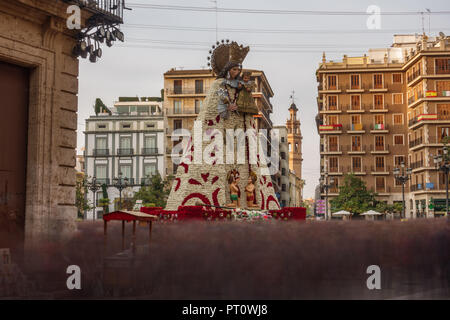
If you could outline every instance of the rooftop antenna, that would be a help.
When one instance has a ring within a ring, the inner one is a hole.
[[[419,13],[421,14],[422,26],[422,34],[425,34],[424,27],[424,12],[422,11]]]
[[[428,11],[429,23],[429,36],[431,36],[431,26],[430,28],[431,24],[431,10],[428,8],[426,8],[427,13]]]

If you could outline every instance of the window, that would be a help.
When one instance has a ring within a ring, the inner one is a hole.
[[[394,135],[394,145],[403,145],[404,143],[404,136],[402,135]]]
[[[178,114],[182,113],[181,108],[181,101],[179,100],[175,100],[174,103],[173,108],[173,112],[174,114]]]
[[[331,183],[330,184],[331,188],[330,189],[331,192],[336,193],[338,192],[339,183],[337,182],[339,181],[337,177],[334,177],[334,181]]]
[[[374,121],[376,125],[384,125],[384,115],[375,115],[374,117]],[[380,128],[375,128],[378,129],[382,129]]]
[[[351,75],[351,89],[360,89],[360,76],[358,75]]]
[[[373,77],[374,89],[382,89],[383,87],[383,75],[381,74],[374,74]]]
[[[174,130],[182,129],[182,120],[174,120],[173,125]]]
[[[284,161],[286,158],[286,153],[285,152],[281,152],[281,157]]]
[[[438,142],[441,143],[442,139],[448,136],[450,136],[450,127],[438,127]]]
[[[95,167],[95,173],[94,173],[96,178],[99,179],[106,179],[107,177],[107,165],[105,164],[96,164]]]
[[[334,96],[328,96],[328,110],[337,110],[337,96],[333,95]]]
[[[375,150],[378,151],[383,151],[385,150],[384,145],[385,147],[384,140],[384,136],[375,136]]]
[[[328,125],[334,125],[338,124],[338,117],[335,115],[329,115],[328,118],[328,123],[329,121]]]
[[[338,151],[338,137],[336,136],[329,136],[328,138],[329,146],[329,150],[327,151]]]
[[[374,95],[374,109],[382,109],[384,108],[383,99],[383,95]]]
[[[285,137],[281,137],[281,142],[284,143],[285,141]]]
[[[281,171],[282,176],[286,176],[286,169],[284,168],[282,168]]]
[[[198,94],[202,94],[203,92],[203,80],[195,80],[195,93]]]
[[[336,172],[340,171],[338,169],[338,158],[336,157],[330,157],[329,160],[329,172]]]
[[[449,120],[450,118],[450,104],[437,104],[437,108],[438,118],[440,120]]]
[[[328,90],[336,90],[337,88],[337,77],[335,75],[331,75],[329,76],[328,77]]]
[[[106,125],[104,124],[98,124],[97,128],[100,129],[106,129]]]
[[[144,137],[144,148],[152,149],[156,149],[157,147],[156,140],[156,136],[148,136]]]
[[[175,164],[174,162],[173,167],[173,173],[175,176],[177,172],[178,164]]]
[[[450,81],[436,81],[436,87],[437,95],[440,96],[450,96]]]
[[[156,163],[146,163],[148,164],[144,164],[144,171],[143,173],[145,178],[154,176],[157,172],[157,170]]]
[[[125,129],[130,129],[131,128],[131,124],[122,124],[122,128]]]
[[[403,114],[394,114],[393,117],[393,121],[394,125],[403,125]]]
[[[122,175],[122,178],[126,178],[130,179],[132,176],[132,166],[128,164],[124,165],[125,164],[120,164],[119,167],[119,174],[121,171]]]
[[[351,95],[351,110],[361,110],[360,95]]]
[[[402,83],[402,74],[400,73],[395,73],[393,74],[392,75],[392,82],[395,83]]]
[[[435,62],[435,73],[438,74],[449,74],[450,72],[450,59],[446,58],[444,59],[436,59]]]
[[[396,167],[400,167],[402,163],[405,163],[406,166],[405,159],[405,157],[403,156],[394,156],[394,166]]]
[[[286,184],[282,184],[282,192],[285,192],[286,190]]]
[[[105,137],[96,137],[96,149],[100,149],[105,150],[107,149],[107,138]]]
[[[131,149],[131,137],[129,136],[121,136],[119,142],[119,148],[122,149]]]
[[[204,101],[200,100],[195,100],[195,112],[196,114],[200,113],[202,105],[202,102]]]
[[[174,94],[181,94],[182,92],[182,80],[174,80]]]
[[[376,177],[376,191],[381,192],[379,191],[384,192],[385,190],[385,177]]]
[[[384,171],[385,166],[384,157],[376,157],[375,159],[376,167],[376,171]]]
[[[393,104],[403,104],[403,94],[401,93],[395,93],[392,95],[393,99]]]
[[[352,171],[355,172],[360,172],[361,170],[361,164],[362,160],[361,157],[352,157]]]
[[[295,143],[295,152],[299,152],[298,143]]]
[[[351,137],[352,143],[352,151],[361,151],[361,136],[353,136]]]

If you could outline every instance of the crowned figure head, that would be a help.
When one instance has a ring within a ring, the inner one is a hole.
[[[207,59],[211,61],[207,64],[212,68],[212,71],[220,78],[225,77],[228,71],[232,68],[237,66],[242,69],[242,64],[248,53],[250,49],[249,47],[244,47],[236,42],[229,42],[229,40],[222,40],[222,42],[216,42],[217,45],[213,45],[211,50],[208,52],[212,55]]]

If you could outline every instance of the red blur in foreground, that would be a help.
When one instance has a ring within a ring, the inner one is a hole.
[[[177,220],[181,221],[186,220],[225,220],[230,218],[234,210],[230,210],[217,208],[212,208],[204,206],[179,206],[178,210],[170,211],[172,210],[165,210],[160,207],[142,207],[140,210],[141,212],[157,216],[159,220]],[[306,220],[306,208],[300,207],[285,207],[279,210],[270,210],[267,214],[268,219],[282,220]]]

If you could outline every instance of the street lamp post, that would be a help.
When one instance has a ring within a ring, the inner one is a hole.
[[[448,153],[448,149],[447,145],[444,145],[443,150],[443,154],[439,154],[435,156],[434,157],[434,162],[436,166],[436,169],[443,172],[444,174],[445,183],[446,187],[446,214],[448,218],[450,218],[449,213],[449,194],[448,196],[449,188],[449,183],[448,176],[450,169],[450,161]]]
[[[405,174],[405,165],[402,161],[401,166],[401,173],[399,168],[398,167],[393,170],[394,176],[397,181],[402,184],[402,211],[401,218],[405,218],[405,185],[408,180],[409,180],[411,176],[412,170],[411,168],[407,168]]]
[[[93,220],[95,220],[96,206],[96,198],[97,192],[100,188],[101,186],[97,181],[96,177],[95,176],[91,179],[90,183],[88,180],[87,185],[88,189],[93,192]]]
[[[334,182],[333,176],[328,179],[328,174],[329,173],[325,172],[325,179],[322,177],[319,179],[321,187],[325,189],[325,217],[326,219],[330,219],[329,215],[328,214],[328,192]]]
[[[119,190],[119,196],[120,194],[119,201],[119,210],[123,209],[122,208],[122,190],[128,187],[129,185],[129,180],[127,177],[123,178],[122,177],[122,172],[120,172],[118,178],[114,178],[113,180],[113,184],[115,188]]]

